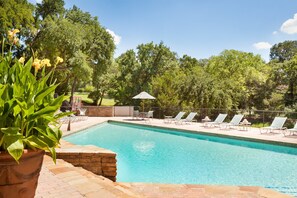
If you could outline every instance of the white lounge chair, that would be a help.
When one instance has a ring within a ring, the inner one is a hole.
[[[297,133],[297,122],[296,122],[293,128],[287,130],[291,133],[288,135],[295,135],[293,134]],[[285,133],[284,134],[285,136]]]
[[[88,116],[86,114],[87,108],[81,108],[83,107],[79,108],[78,107],[79,113],[77,116],[81,119],[79,120],[82,120],[83,121],[88,119]]]
[[[187,123],[191,123],[192,122],[194,118],[197,114],[196,112],[191,112],[185,119],[181,119],[181,120],[176,122],[176,124],[181,123],[179,124]]]
[[[283,127],[284,124],[287,118],[288,117],[275,117],[272,123],[269,127],[264,127],[260,128],[260,133],[270,133],[274,131],[275,130],[283,130],[287,128]]]
[[[131,118],[135,119],[138,119],[139,117],[139,110],[134,110],[133,113],[133,117]]]
[[[184,112],[179,112],[173,119],[172,116],[165,116],[164,119],[164,123],[168,123],[180,121],[184,115],[186,113]]]
[[[205,126],[209,127],[214,126],[218,126],[223,123],[223,122],[227,116],[227,114],[219,114],[216,119],[212,122],[207,122],[206,121]]]
[[[153,112],[155,111],[148,111],[147,115],[146,113],[146,118],[149,118],[147,119],[152,118],[153,118]]]
[[[153,111],[148,111],[148,112],[144,114],[143,120],[146,122],[150,123],[151,121],[152,118],[153,120]]]
[[[245,115],[239,114],[235,115],[234,115],[232,119],[229,123],[222,123],[222,127],[229,128],[227,127],[231,128],[233,125],[233,127],[235,126],[239,126],[241,121],[244,116]]]

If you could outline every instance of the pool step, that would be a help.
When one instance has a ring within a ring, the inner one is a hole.
[[[69,163],[68,163],[63,160],[57,159],[57,165],[53,164],[51,157],[45,156],[44,161],[43,171],[47,174],[51,173],[54,177],[55,180],[59,180],[61,185],[54,188],[59,188],[60,195],[57,197],[71,197],[68,193],[70,188],[73,191],[72,194],[76,193],[76,197],[87,197],[125,198],[139,198],[144,197],[140,194],[132,191],[125,187],[121,186],[114,182],[104,177],[96,175],[80,167],[75,167]],[[46,193],[51,194],[45,191],[49,182],[47,183],[39,183],[36,197],[48,197],[43,195]],[[67,188],[68,189],[63,195],[63,188]]]

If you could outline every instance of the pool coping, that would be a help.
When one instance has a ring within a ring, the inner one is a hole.
[[[226,138],[238,140],[242,140],[260,143],[264,143],[273,145],[284,146],[295,148],[297,148],[297,144],[296,143],[282,142],[274,140],[261,139],[257,138],[246,137],[230,135],[225,134],[221,134],[213,132],[196,131],[187,129],[181,129],[170,127],[156,126],[147,124],[139,123],[134,123],[123,121],[112,120],[108,120],[107,123],[113,123],[111,122],[129,124],[133,125],[144,126],[154,128],[167,129],[177,131],[184,132],[192,134],[208,135],[209,136]],[[80,130],[81,131],[76,131],[78,132],[82,131]]]

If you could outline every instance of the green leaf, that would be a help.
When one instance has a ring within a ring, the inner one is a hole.
[[[41,139],[34,135],[32,135],[24,139],[24,142],[27,144],[31,145],[33,147],[38,148],[44,150],[50,150],[47,148],[49,148],[46,142],[42,141]]]
[[[20,130],[18,127],[9,127],[7,128],[2,128],[0,129],[1,131],[2,132],[7,135],[18,135]]]
[[[5,134],[3,138],[4,147],[14,159],[18,162],[23,153],[24,147],[21,137],[23,136],[17,135],[9,135]]]
[[[57,107],[52,106],[48,106],[38,111],[33,114],[28,116],[28,121],[31,121],[35,119],[41,118],[41,117],[50,115],[54,113],[57,109]]]
[[[54,162],[55,164],[56,162],[56,152],[55,148],[48,148],[51,154],[52,158]]]
[[[48,87],[44,88],[41,92],[38,93],[35,99],[35,102],[38,103],[46,96],[51,93],[54,92],[54,91],[58,85],[59,84]]]
[[[16,105],[13,109],[13,113],[14,111],[13,115],[16,117],[21,111],[22,110],[20,106],[18,105]]]

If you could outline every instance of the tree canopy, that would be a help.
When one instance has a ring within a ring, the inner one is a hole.
[[[66,10],[64,0],[43,0],[35,5],[31,4],[26,0],[0,0],[0,15],[1,35],[6,35],[8,30],[20,29],[19,39],[21,40],[20,45],[14,49],[14,56],[19,57],[49,58],[54,63],[57,56],[62,57],[65,61],[56,68],[55,79],[61,83],[56,92],[63,93],[73,92],[84,86],[93,87],[88,96],[93,99],[95,105],[100,105],[104,96],[108,95],[114,99],[117,105],[139,105],[139,101],[132,100],[133,96],[143,91],[149,92],[157,98],[152,105],[167,112],[172,112],[176,109],[187,108],[187,109],[204,108],[242,109],[280,109],[297,107],[297,40],[280,42],[272,46],[270,50],[270,61],[266,63],[257,55],[232,49],[223,51],[219,54],[200,60],[185,54],[180,57],[162,42],[157,43],[151,42],[138,44],[135,49],[129,49],[114,59],[115,44],[112,37],[100,23],[97,17],[74,6]]]

